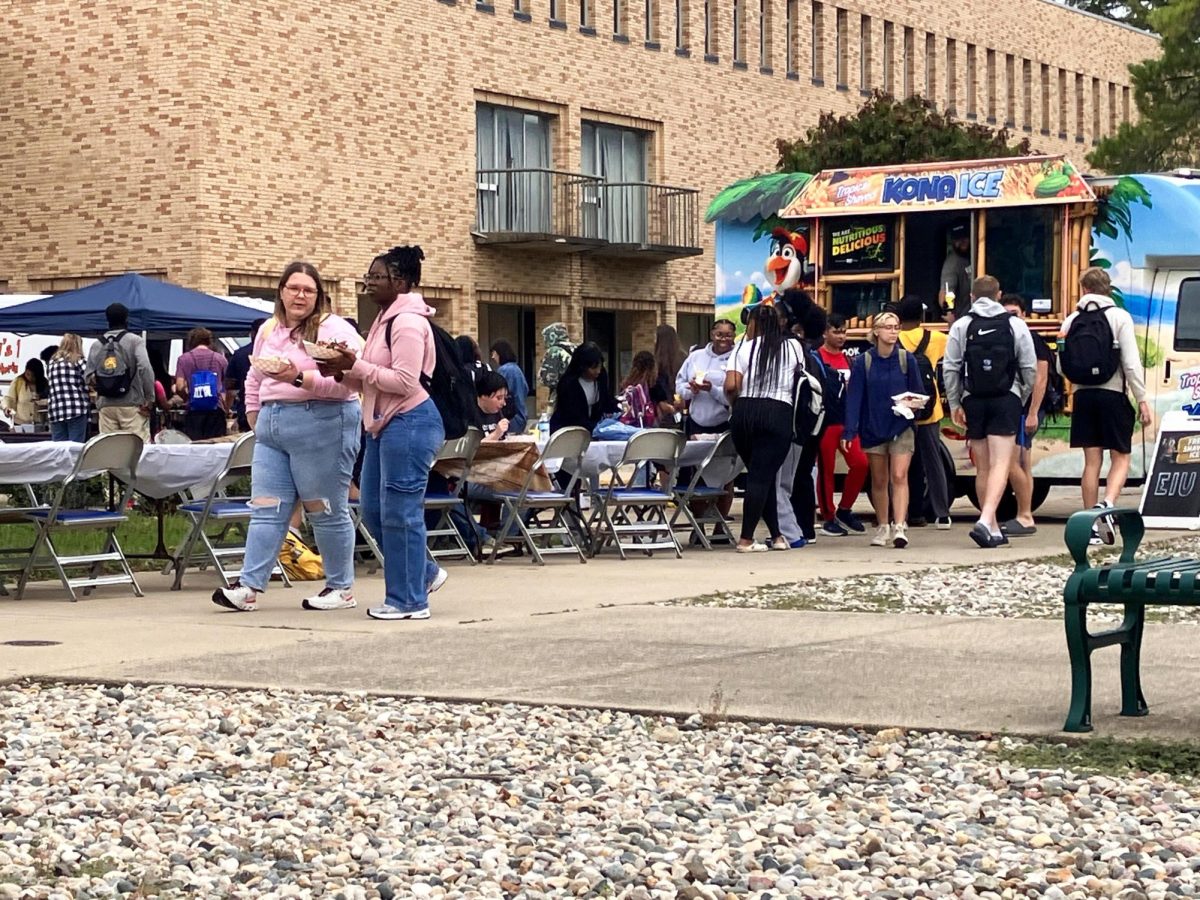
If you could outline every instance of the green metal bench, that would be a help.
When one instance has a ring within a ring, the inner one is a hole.
[[[1123,716],[1146,716],[1149,711],[1141,689],[1140,674],[1141,645],[1147,605],[1174,606],[1200,605],[1200,558],[1173,556],[1136,560],[1135,555],[1145,532],[1143,520],[1137,509],[1121,508],[1104,511],[1088,510],[1073,514],[1066,525],[1065,540],[1076,566],[1064,589],[1064,617],[1072,677],[1071,702],[1063,731],[1070,732],[1091,732],[1091,651],[1113,645],[1121,645],[1120,667]],[[1101,515],[1112,516],[1120,532],[1123,546],[1119,560],[1109,565],[1092,566],[1087,556],[1092,526]],[[1087,629],[1087,609],[1093,604],[1122,604],[1126,610],[1121,625],[1113,629],[1092,635]]]

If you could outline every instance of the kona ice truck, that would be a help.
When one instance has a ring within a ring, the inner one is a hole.
[[[1091,264],[1108,268],[1118,292],[1117,301],[1132,313],[1141,347],[1149,400],[1158,420],[1169,410],[1200,411],[1200,209],[1200,171],[1085,179],[1064,156],[1046,156],[822,171],[813,177],[795,176],[780,185],[778,216],[754,220],[755,209],[728,203],[717,220],[717,315],[736,320],[745,285],[769,288],[762,275],[771,226],[778,222],[806,237],[808,259],[802,282],[826,309],[847,316],[852,346],[863,347],[875,313],[911,292],[926,300],[927,327],[945,330],[942,308],[969,299],[955,296],[976,272],[995,275],[1005,292],[1022,294],[1029,307],[1027,321],[1034,335],[1052,343],[1080,295],[1078,275]],[[1053,484],[1079,484],[1083,452],[1069,448],[1069,401],[1065,414],[1048,419],[1034,440],[1035,505],[1040,504]],[[947,420],[942,424],[947,466],[954,469],[957,494],[973,495],[975,469],[964,438]],[[1130,484],[1141,483],[1155,442],[1156,431],[1136,432]],[[965,268],[965,277],[955,285],[945,274]]]

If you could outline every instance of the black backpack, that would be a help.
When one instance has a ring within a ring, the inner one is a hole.
[[[823,379],[812,370],[814,353],[806,353],[808,359],[794,373],[793,390],[793,443],[802,445],[823,432],[825,425],[826,413]]]
[[[1083,385],[1100,385],[1110,380],[1117,372],[1120,366],[1119,346],[1103,307],[1093,302],[1078,312],[1065,336],[1060,357],[1062,374],[1073,383]]]
[[[117,399],[123,398],[128,392],[132,384],[133,374],[132,368],[127,363],[120,341],[128,332],[124,329],[104,338],[98,365],[95,372],[95,388],[98,395],[106,398]]]
[[[931,339],[931,333],[923,328],[922,338],[913,352],[924,388],[924,392],[930,398],[917,416],[917,420],[924,420],[933,415],[939,394],[939,389],[937,374],[932,363],[926,354],[927,349]]]
[[[1017,373],[1016,344],[1008,312],[993,316],[981,316],[972,314],[967,328],[963,354],[963,369],[966,393],[979,398],[1002,397],[1012,389]]]
[[[1040,409],[1041,413],[1046,417],[1055,418],[1065,411],[1067,399],[1067,391],[1064,379],[1058,368],[1058,357],[1052,348],[1048,371],[1048,378]],[[1039,336],[1035,335],[1034,340],[1044,340]]]
[[[469,427],[479,427],[478,406],[472,373],[462,363],[453,338],[446,331],[436,324],[429,322],[434,339],[436,359],[432,375],[421,374],[420,383],[429,394],[441,416],[446,440],[454,440],[465,435]],[[390,352],[393,318],[385,323],[385,340]]]

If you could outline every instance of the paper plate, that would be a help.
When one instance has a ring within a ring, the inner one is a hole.
[[[264,374],[277,374],[287,369],[290,363],[287,359],[279,357],[256,357],[252,356],[250,360],[253,367],[260,372]]]
[[[314,342],[304,341],[304,346],[306,351],[311,358],[315,360],[328,360],[336,358],[339,354],[338,350],[320,345]]]

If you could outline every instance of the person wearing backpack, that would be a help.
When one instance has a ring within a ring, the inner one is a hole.
[[[1033,386],[1036,372],[1036,355],[1032,337],[1024,321],[1009,315],[999,301],[1001,294],[997,279],[985,275],[973,280],[971,309],[952,324],[942,365],[947,399],[955,425],[966,432],[976,468],[976,489],[981,514],[968,535],[981,548],[992,548],[1008,543],[995,514],[1006,487],[1024,402]]]
[[[227,363],[224,355],[212,350],[213,335],[207,328],[195,327],[188,332],[186,343],[189,349],[178,358],[175,376],[175,392],[186,401],[186,411],[182,430],[193,441],[225,436],[227,432],[227,416],[224,392]]]
[[[818,461],[818,497],[823,524],[821,530],[823,535],[836,537],[865,533],[866,527],[853,509],[869,475],[869,463],[857,439],[849,443],[842,453],[847,469],[840,500],[835,508],[834,496],[836,457],[841,447],[841,436],[844,428],[846,395],[851,368],[850,360],[844,349],[847,335],[846,317],[838,313],[830,313],[823,341],[817,352],[822,366],[819,370],[824,377],[825,385],[823,393],[826,407],[826,427],[820,442]]]
[[[349,507],[349,490],[363,420],[357,391],[348,384],[321,374],[303,342],[342,342],[357,352],[362,340],[346,320],[330,313],[331,302],[317,269],[309,263],[296,260],[285,267],[278,283],[274,314],[256,333],[252,366],[245,383],[246,415],[255,437],[251,467],[250,518],[242,571],[235,582],[212,593],[213,604],[235,611],[256,610],[258,595],[266,590],[286,539],[290,544],[288,565],[305,560],[302,541],[288,537],[293,511],[302,506],[311,523],[324,572],[325,588],[301,601],[307,610],[341,610],[357,606],[353,592],[355,530]]]
[[[429,594],[441,588],[448,573],[428,558],[424,498],[434,460],[448,433],[443,415],[433,397],[435,370],[452,366],[455,376],[469,378],[459,363],[452,339],[436,340],[431,318],[436,313],[416,290],[420,283],[423,252],[419,246],[398,246],[374,258],[364,279],[367,294],[379,306],[379,313],[370,328],[361,355],[342,351],[336,359],[324,363],[321,370],[343,375],[346,383],[363,392],[364,426],[368,434],[360,493],[364,523],[379,545],[384,555],[385,603],[368,609],[368,617],[387,621],[429,619]]]
[[[1037,532],[1032,509],[1033,482],[1032,467],[1032,441],[1045,417],[1043,406],[1049,382],[1050,369],[1054,362],[1054,355],[1044,338],[1031,332],[1037,361],[1035,378],[1032,390],[1023,408],[1016,435],[1016,449],[1010,468],[1009,479],[1017,506],[1016,517],[1001,524],[1002,531],[1009,537],[1031,536]],[[1019,294],[1004,294],[1002,302],[1005,310],[1015,317],[1024,320],[1026,312],[1026,300]]]
[[[1153,423],[1153,415],[1146,398],[1145,380],[1131,315],[1114,304],[1110,277],[1106,271],[1096,266],[1083,271],[1079,282],[1083,292],[1076,309],[1064,320],[1060,336],[1059,368],[1064,377],[1074,384],[1074,396],[1071,417],[1070,446],[1084,449],[1084,467],[1081,482],[1083,506],[1096,509],[1114,507],[1127,478],[1131,459],[1134,412],[1126,393],[1131,392],[1138,407],[1138,418],[1145,429]],[[1100,518],[1093,529],[1092,542],[1112,544],[1116,540],[1111,519]],[[1099,482],[1105,449],[1111,454],[1103,499],[1099,495]]]
[[[155,399],[154,377],[144,338],[128,330],[129,310],[120,302],[108,305],[105,312],[108,329],[89,351],[85,376],[96,391],[100,434],[122,432],[137,434],[145,443],[150,441],[150,412]]]
[[[938,530],[949,530],[952,524],[949,512],[951,497],[942,455],[940,428],[944,412],[941,398],[938,394],[936,372],[945,352],[947,337],[945,333],[928,329],[923,325],[925,305],[919,296],[907,294],[898,302],[897,311],[901,321],[900,344],[913,354],[919,369],[923,386],[922,392],[931,398],[917,417],[915,451],[910,473],[910,503],[917,516],[909,515],[910,524],[920,524],[925,518],[923,499],[926,493]]]
[[[848,452],[855,438],[859,438],[869,461],[871,477],[871,498],[877,521],[876,533],[870,542],[872,546],[886,546],[889,541],[898,549],[907,547],[908,472],[915,446],[915,413],[904,414],[892,397],[907,392],[921,394],[924,390],[916,360],[899,342],[900,320],[894,312],[882,312],[873,318],[871,341],[874,347],[854,358],[847,394],[845,424],[841,439],[843,454]],[[891,511],[889,516],[889,487],[891,498]]]

